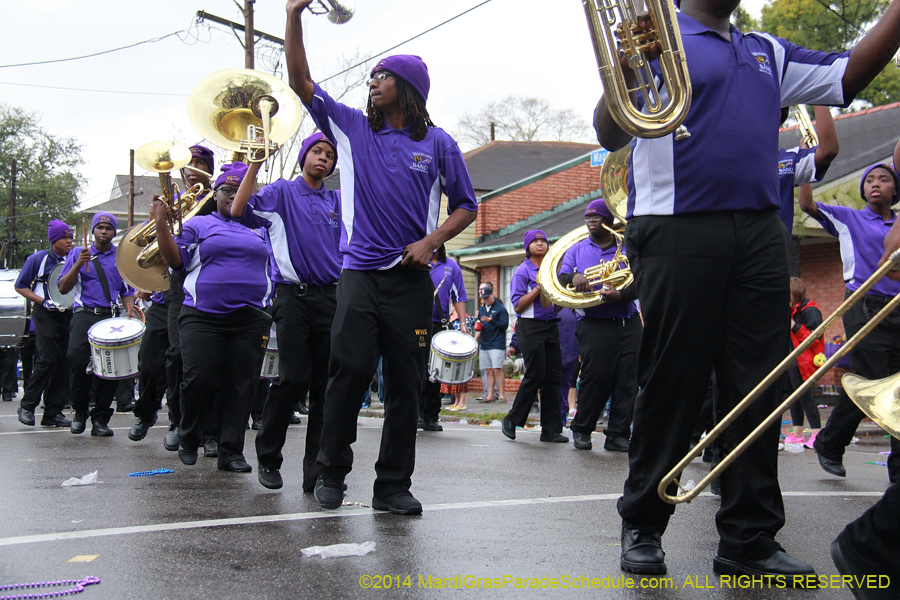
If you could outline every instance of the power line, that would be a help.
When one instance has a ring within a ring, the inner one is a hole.
[[[161,93],[157,92],[139,92],[131,91],[109,90],[95,89],[77,88],[20,83],[6,82],[0,82],[0,85],[7,85],[27,87],[72,91],[104,93],[137,95],[168,96],[186,97],[190,94]]]
[[[146,40],[117,48],[86,55],[61,59],[56,59],[44,61],[39,61],[24,63],[4,65],[0,65],[0,68],[5,68],[40,65],[47,64],[71,61],[94,57],[134,47],[144,44],[158,42],[172,36],[176,36],[182,33],[187,33],[187,30],[180,30],[163,36]]]

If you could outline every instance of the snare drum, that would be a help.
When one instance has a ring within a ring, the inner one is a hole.
[[[141,338],[147,326],[139,320],[120,317],[101,320],[88,329],[88,340],[92,350],[92,369],[94,374],[100,378],[113,380],[124,379],[135,376],[138,372],[138,358]]]
[[[433,381],[454,385],[466,383],[473,377],[478,348],[477,343],[473,337],[456,330],[446,330],[435,333],[432,339],[431,353],[429,358],[428,371],[429,378]]]
[[[0,270],[0,347],[16,347],[21,341],[24,336],[27,319],[26,314],[26,299],[15,290],[15,283],[19,274],[19,270]]]
[[[277,379],[279,375],[279,358],[276,332],[273,327],[270,332],[260,377],[263,379]]]

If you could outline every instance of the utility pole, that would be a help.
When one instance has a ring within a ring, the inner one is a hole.
[[[255,0],[245,0],[244,4],[245,36],[245,68],[253,70],[255,63],[254,50],[254,39],[255,35],[254,24],[254,4]]]
[[[134,224],[134,203],[135,199],[134,194],[134,182],[135,176],[134,171],[135,159],[135,153],[134,149],[130,149],[129,191],[128,196],[128,227],[132,227]]]
[[[11,166],[10,189],[8,221],[7,261],[6,268],[12,268],[15,248],[15,241],[16,227],[15,223],[16,199],[17,173],[17,160],[13,159]]]
[[[255,37],[283,46],[284,46],[284,40],[276,36],[255,30],[253,23],[253,5],[256,0],[245,0],[243,11],[245,24],[240,24],[206,12],[202,10],[197,11],[196,15],[199,21],[210,21],[230,28],[234,32],[240,31],[244,32],[244,39],[241,43],[245,48],[245,68],[253,69],[255,65],[254,53],[255,53]]]

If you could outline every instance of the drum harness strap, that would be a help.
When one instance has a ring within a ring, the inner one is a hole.
[[[109,284],[104,271],[99,260],[99,255],[95,255],[91,260],[95,267],[99,281],[109,303],[111,311],[113,317],[118,317],[120,312],[118,306],[113,301],[110,292]]]
[[[445,313],[441,305],[438,293],[444,282],[449,274],[445,274],[444,278],[441,281],[435,290],[433,298],[433,301],[436,307],[444,330],[450,330],[449,318]]]

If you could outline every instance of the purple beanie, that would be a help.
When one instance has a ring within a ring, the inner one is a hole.
[[[534,240],[539,239],[547,241],[547,236],[542,230],[537,229],[533,230],[530,230],[524,234],[524,247],[527,252],[530,245]]]
[[[864,184],[867,176],[876,168],[883,168],[889,172],[893,180],[895,187],[895,191],[892,200],[892,204],[896,201],[900,192],[900,179],[894,169],[890,165],[882,163],[873,165],[866,169],[861,178],[860,185],[860,194],[863,200],[867,202],[864,192]]]
[[[47,233],[50,244],[52,244],[61,239],[68,237],[74,237],[73,229],[63,221],[54,219],[48,223],[48,228]]]
[[[193,158],[198,158],[207,163],[210,176],[214,173],[215,167],[215,163],[213,153],[209,148],[199,145],[190,146],[191,153]]]
[[[98,225],[102,223],[109,224],[114,230],[114,236],[117,230],[117,221],[116,217],[112,214],[108,212],[97,212],[94,216],[92,220],[91,231]]]
[[[214,189],[218,189],[220,186],[227,185],[235,187],[239,187],[248,169],[247,165],[241,162],[235,162],[222,166],[222,172],[215,182]]]
[[[430,85],[430,81],[427,66],[419,56],[413,55],[394,55],[381,59],[371,71],[371,77],[377,72],[384,70],[400,77],[406,81],[422,96],[423,100],[427,102]]]
[[[322,132],[317,132],[305,139],[302,143],[298,159],[298,163],[302,172],[306,156],[313,146],[320,142],[325,142],[332,146],[335,156],[335,160],[326,176],[331,175],[335,170],[337,162],[337,151],[335,146]]]
[[[593,201],[588,205],[584,214],[586,217],[590,215],[598,215],[607,219],[611,222],[614,221],[614,217],[606,204],[605,200],[601,198]]]

